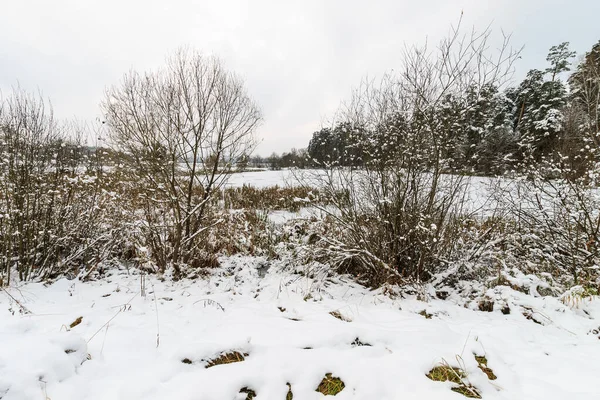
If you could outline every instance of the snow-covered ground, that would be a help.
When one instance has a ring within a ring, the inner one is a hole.
[[[238,187],[245,185],[253,186],[259,188],[271,187],[276,185],[281,186],[293,185],[297,182],[294,178],[294,170],[284,169],[282,170],[250,171],[231,174],[227,182],[227,186]]]
[[[382,290],[372,291],[340,278],[315,280],[290,272],[291,268],[268,264],[256,258],[230,257],[210,278],[175,282],[148,275],[145,298],[140,295],[140,276],[123,270],[115,270],[104,280],[88,283],[63,279],[49,285],[27,284],[0,293],[0,396],[2,400],[170,399],[185,400],[245,398],[237,392],[245,386],[257,392],[257,399],[285,399],[289,382],[295,399],[305,400],[324,398],[315,390],[327,372],[343,380],[346,388],[336,396],[341,399],[459,399],[463,396],[450,390],[452,383],[430,381],[425,374],[443,360],[467,370],[467,381],[479,389],[484,399],[569,400],[600,398],[600,339],[591,331],[600,327],[600,300],[582,303],[572,308],[551,297],[534,297],[502,287],[488,294],[497,301],[494,312],[476,311],[456,303],[458,299],[420,301],[413,298],[390,298]],[[242,362],[206,368],[206,361],[232,349],[249,355]],[[474,355],[485,355],[498,380],[491,381],[478,367]],[[506,303],[512,311],[507,316],[499,310]],[[329,314],[336,310],[347,322]],[[81,316],[81,323],[71,328],[67,327]],[[26,313],[10,295],[31,313]],[[418,313],[425,310],[430,320]]]

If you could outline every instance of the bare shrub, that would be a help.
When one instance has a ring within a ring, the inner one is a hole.
[[[306,182],[316,183],[321,193],[336,198],[332,193],[347,192],[347,197],[338,198],[327,208],[335,227],[319,238],[315,252],[339,269],[358,275],[374,286],[391,279],[426,279],[446,265],[456,248],[458,239],[453,230],[467,212],[464,207],[468,179],[463,176],[444,174],[452,168],[457,148],[453,136],[452,121],[440,117],[447,97],[468,92],[477,94],[489,86],[501,87],[509,77],[518,52],[509,49],[509,38],[505,37],[502,45],[496,54],[489,50],[490,31],[461,33],[460,25],[433,50],[426,46],[406,49],[403,54],[403,64],[396,72],[387,74],[380,82],[365,81],[354,91],[351,100],[343,105],[337,117],[337,124],[351,130],[348,141],[361,145],[360,158],[360,163],[349,162],[345,153],[345,164],[361,167],[343,167],[338,161],[323,163],[326,172],[302,178]],[[467,102],[459,106],[463,112],[472,105]]]
[[[549,273],[559,282],[568,287],[578,285],[591,285],[600,287],[600,213],[600,196],[598,179],[600,171],[596,162],[581,176],[570,167],[570,163],[564,162],[559,158],[552,160],[548,160],[529,169],[527,179],[518,179],[515,184],[518,188],[518,196],[513,197],[509,205],[512,214],[518,222],[518,233],[524,238],[529,238],[528,245],[529,259],[537,265],[538,273]]]
[[[19,280],[48,278],[69,272],[76,275],[83,266],[97,262],[101,249],[107,238],[101,233],[103,194],[100,189],[93,160],[94,155],[81,145],[82,127],[75,124],[66,124],[55,120],[50,104],[39,96],[29,94],[20,89],[15,89],[10,96],[2,100],[0,112],[0,282],[8,284],[11,278],[11,271],[17,271]]]
[[[127,155],[123,161],[121,173],[131,175],[129,181],[135,183],[137,209],[131,212],[141,213],[143,243],[149,250],[153,262],[163,271],[171,265],[178,276],[182,266],[191,264],[202,249],[204,239],[211,229],[219,223],[211,211],[212,200],[231,172],[235,161],[252,151],[254,144],[254,131],[261,121],[260,110],[245,91],[242,80],[226,70],[218,59],[204,56],[192,51],[181,50],[168,59],[165,68],[142,74],[135,72],[127,73],[121,83],[109,89],[102,104],[113,146]]]

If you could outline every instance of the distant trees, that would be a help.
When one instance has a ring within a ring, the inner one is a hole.
[[[571,101],[579,114],[580,128],[588,141],[594,144],[596,148],[600,148],[600,42],[599,40],[585,56],[569,79],[569,83],[571,91]]]
[[[343,166],[357,166],[363,163],[364,149],[360,139],[364,139],[361,135],[361,131],[347,122],[340,122],[332,128],[325,127],[314,133],[307,149],[311,162],[317,166],[324,166],[332,163]]]
[[[598,147],[599,111],[600,42],[586,55],[568,80],[568,86],[560,77],[571,70],[571,63],[575,53],[569,50],[568,41],[551,48],[546,59],[548,66],[542,70],[530,70],[518,86],[503,88],[497,82],[477,83],[465,86],[461,91],[443,92],[434,107],[421,115],[423,120],[433,119],[437,122],[435,129],[443,144],[439,149],[443,154],[444,168],[447,172],[464,172],[488,175],[518,170],[549,157],[555,157],[557,152],[577,158],[582,155],[570,154],[574,143],[584,140],[584,136]],[[315,166],[335,165],[346,166],[364,166],[370,158],[381,160],[385,152],[389,157],[402,146],[405,135],[392,134],[407,129],[406,110],[398,109],[381,119],[376,129],[365,136],[364,128],[343,121],[315,132],[307,148],[311,163]],[[415,78],[414,85],[420,82]]]
[[[215,222],[210,215],[210,201],[232,171],[234,161],[243,158],[254,149],[254,132],[263,118],[259,108],[246,92],[242,80],[234,74],[226,70],[217,58],[203,56],[197,52],[181,50],[167,60],[166,66],[156,71],[144,73],[132,72],[126,75],[120,84],[109,89],[102,105],[113,146],[128,155],[124,171],[130,174],[144,218],[143,230],[146,240],[140,245],[149,249],[151,259],[163,271],[170,265],[179,275],[182,265],[192,264],[197,261],[203,237]]]

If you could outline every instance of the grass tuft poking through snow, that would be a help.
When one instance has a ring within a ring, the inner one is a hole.
[[[78,325],[83,321],[83,317],[79,316],[81,317],[76,318],[69,326],[70,329],[72,329]]]
[[[214,359],[208,361],[205,368],[210,368],[218,365],[222,365],[245,361],[243,360],[250,354],[246,353],[242,354],[242,353],[235,351],[225,353]]]
[[[488,379],[492,380],[496,380],[497,378],[492,369],[487,366],[487,362],[488,362],[487,358],[484,356],[479,356],[475,355],[475,358],[478,363],[478,367],[487,375]]]
[[[459,393],[468,398],[473,398],[480,399],[482,398],[478,391],[472,386],[470,385],[462,385],[460,386],[451,388],[452,391]]]
[[[338,377],[333,377],[331,373],[327,373],[317,388],[316,391],[325,395],[330,395],[334,396],[341,392],[345,387],[345,383]]]
[[[434,381],[444,382],[448,381],[458,385],[451,388],[452,391],[459,393],[469,398],[481,398],[481,396],[476,388],[469,383],[465,382],[467,375],[462,368],[453,367],[445,362],[440,365],[433,368],[426,376],[430,379]]]
[[[286,400],[293,400],[293,394],[291,386],[291,384],[289,382],[285,384],[288,386],[288,391],[286,395]]]
[[[363,346],[372,347],[372,345],[366,342],[361,341],[358,337],[350,344],[354,347],[359,347]]]
[[[349,318],[344,316],[340,311],[336,310],[335,310],[328,313],[332,316],[342,321],[347,322],[351,322],[353,321]]]
[[[462,379],[466,376],[460,368],[456,367],[452,367],[448,365],[439,365],[430,370],[426,376],[430,379],[434,381],[438,381],[442,382],[449,381],[458,384],[462,384]]]
[[[254,390],[247,387],[241,388],[239,393],[244,394],[246,394],[246,396],[245,400],[253,400],[257,395],[255,391]]]

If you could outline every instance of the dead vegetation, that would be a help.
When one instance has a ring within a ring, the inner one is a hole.
[[[488,298],[483,298],[485,299],[481,299],[478,305],[478,309],[483,312],[493,312],[494,310],[494,301]]]
[[[456,385],[450,389],[453,391],[461,394],[469,398],[481,398],[479,391],[467,381],[467,374],[463,369],[451,366],[445,362],[431,369],[426,376],[433,381],[444,382],[448,381]]]
[[[492,380],[496,380],[497,378],[492,369],[487,366],[488,361],[486,357],[484,356],[480,356],[474,355],[475,358],[478,363],[478,365],[479,369],[487,375],[488,379]]]
[[[215,358],[211,359],[203,359],[199,361],[205,364],[205,368],[209,368],[214,367],[219,365],[223,365],[245,361],[245,357],[249,355],[248,353],[241,353],[237,351],[231,351],[222,353]],[[182,363],[190,365],[196,363],[193,359],[186,357],[181,360]]]
[[[253,400],[256,396],[257,395],[255,391],[254,390],[247,387],[241,388],[239,393],[246,394],[246,400]]]
[[[241,209],[258,210],[285,210],[295,212],[302,208],[312,204],[317,205],[326,205],[328,200],[320,196],[318,190],[302,186],[281,187],[277,185],[265,188],[257,188],[252,186],[244,185],[241,187],[231,188],[227,188],[223,190],[221,195],[224,201],[224,207],[227,209],[237,210]]]
[[[354,347],[364,347],[362,346],[371,347],[372,345],[370,343],[364,342],[360,340],[361,339],[357,337],[351,344]]]
[[[242,362],[250,354],[246,353],[241,353],[237,351],[233,351],[222,354],[216,358],[207,361],[205,368],[209,368],[220,365],[224,365],[233,363]]]
[[[440,365],[431,369],[426,376],[430,379],[434,381],[439,381],[443,382],[448,381],[458,384],[462,384],[462,378],[467,377],[464,373],[460,368],[456,367],[452,367],[448,365]]]
[[[351,322],[353,321],[349,318],[345,316],[338,310],[334,310],[334,311],[329,312],[330,315],[344,322]]]
[[[70,330],[77,326],[83,321],[83,317],[81,316],[77,318],[69,325]]]
[[[345,387],[345,383],[338,377],[333,377],[331,373],[327,373],[326,375],[320,383],[316,390],[316,391],[325,395],[329,395],[334,396],[341,392]]]

